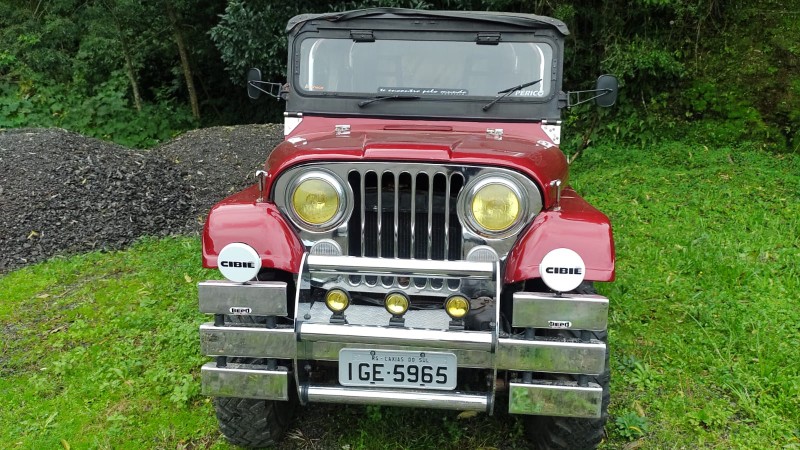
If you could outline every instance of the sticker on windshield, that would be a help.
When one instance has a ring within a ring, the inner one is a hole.
[[[542,90],[521,90],[513,93],[512,96],[521,97],[543,97],[544,95],[544,91]]]
[[[377,94],[392,95],[404,94],[413,95],[451,96],[465,96],[469,95],[469,91],[465,89],[426,88],[394,87],[378,87]]]

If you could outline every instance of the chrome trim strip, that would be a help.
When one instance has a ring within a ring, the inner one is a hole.
[[[415,260],[380,258],[366,258],[346,256],[335,256],[307,255],[307,262],[309,272],[383,276],[435,277],[446,278],[493,279],[494,273],[494,263],[487,262]]]
[[[361,257],[365,256],[365,214],[366,191],[365,182],[366,173],[359,173],[360,185],[360,204],[361,236]]]
[[[285,282],[263,281],[253,281],[245,284],[223,280],[209,280],[198,283],[198,290],[199,308],[201,312],[212,314],[236,314],[237,312],[248,311],[243,315],[261,315],[284,316],[288,314],[286,297],[287,286]],[[234,308],[242,308],[238,310]]]
[[[416,186],[418,173],[411,173],[411,233],[410,240],[411,244],[410,253],[410,259],[416,259],[415,250],[415,237],[416,215]],[[413,285],[413,280],[411,284]]]
[[[433,172],[432,174],[428,174],[429,181],[428,198],[428,203],[427,207],[428,213],[427,236],[427,259],[431,261],[432,255],[432,248],[433,244],[432,237],[433,208],[433,197],[434,179],[437,173],[438,172]]]
[[[493,360],[493,380],[497,380],[498,376],[498,358],[495,356],[499,348],[499,343],[500,339],[499,335],[501,327],[500,322],[502,316],[500,308],[501,290],[501,281],[500,262],[495,260],[494,265],[495,269],[494,271],[495,297],[495,325],[492,330],[492,338],[493,344],[492,349],[495,354]],[[494,413],[494,407],[496,396],[497,386],[497,382],[491,382],[491,399],[492,399],[489,411],[490,416]]]
[[[580,387],[574,382],[556,382],[552,383],[538,382],[531,384],[511,382],[509,390],[509,413],[516,414],[593,418],[600,418],[602,413],[602,387],[595,383],[589,383],[587,387]]]
[[[299,359],[310,360],[339,361],[339,351],[344,348],[365,348],[365,343],[321,342],[317,342],[306,341],[298,343]],[[490,351],[476,350],[466,350],[449,348],[447,351],[456,355],[458,367],[463,368],[489,369],[493,367],[494,356]],[[430,350],[430,348],[425,349],[418,346],[386,345],[370,344],[366,346],[371,350],[392,350],[411,351]]]
[[[399,172],[394,172],[394,187],[393,185],[394,193],[394,247],[393,245],[394,253],[394,258],[398,258],[399,232],[399,199],[400,195],[399,182]]]
[[[496,363],[498,369],[554,373],[599,375],[604,371],[606,346],[603,342],[596,340],[585,342],[560,339],[541,339],[529,340],[500,338],[496,351]]]
[[[376,172],[377,178],[377,257],[381,258],[382,254],[382,244],[381,240],[382,228],[382,190],[383,172],[378,171],[380,172]]]
[[[201,393],[208,396],[221,397],[236,397],[272,400],[288,400],[288,379],[289,373],[287,369],[279,370],[262,370],[253,366],[230,363],[225,367],[217,367],[215,363],[207,363],[201,367]]]
[[[584,330],[601,331],[606,329],[607,325],[609,301],[605,297],[598,295],[567,294],[561,297],[551,294],[527,292],[515,292],[513,296],[513,327],[521,327]]]
[[[296,280],[295,298],[294,311],[295,337],[297,336],[296,332],[298,319],[297,314],[299,307],[300,301],[304,291],[310,290],[310,278],[306,269],[308,253],[304,252],[301,259],[298,276]],[[297,353],[293,358],[293,374],[296,388],[299,396],[300,391],[300,370],[296,370],[299,368]],[[299,401],[301,405],[306,405],[301,396]]]
[[[200,325],[200,333],[201,353],[207,356],[223,356],[242,357],[290,359],[294,358],[297,352],[297,342],[294,329],[274,329],[250,327],[236,327],[232,326],[218,327],[210,323]]]
[[[450,210],[450,197],[451,193],[452,173],[445,174],[446,185],[445,192],[444,231],[444,261],[449,260],[449,232]]]
[[[487,411],[488,397],[484,394],[473,394],[456,391],[452,392],[440,392],[406,389],[387,389],[361,388],[318,385],[308,385],[304,390],[309,402],[319,402],[345,404],[381,405],[471,411]]]
[[[492,351],[492,334],[483,332],[467,331],[459,331],[455,332],[439,330],[395,328],[352,325],[331,324],[300,322],[297,327],[300,341],[328,342],[339,342],[384,345],[402,345],[441,349],[455,349]]]

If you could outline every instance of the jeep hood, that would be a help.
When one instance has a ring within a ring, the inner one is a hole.
[[[301,164],[335,161],[395,161],[429,163],[447,163],[469,165],[504,167],[524,174],[536,182],[544,194],[545,206],[550,204],[547,187],[552,180],[560,179],[566,186],[567,168],[566,158],[558,147],[551,142],[538,126],[529,126],[526,138],[517,133],[506,133],[500,138],[487,134],[485,124],[481,131],[457,128],[444,125],[393,126],[389,129],[353,129],[348,133],[296,133],[276,147],[270,155],[266,165],[270,180],[268,186],[286,169]]]

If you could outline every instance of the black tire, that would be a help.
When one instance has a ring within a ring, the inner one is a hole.
[[[293,420],[298,401],[294,383],[289,381],[289,401],[278,401],[241,398],[215,397],[213,401],[220,431],[229,442],[240,447],[251,448],[262,448],[274,446],[281,440]],[[226,322],[237,324],[262,324],[266,323],[266,318],[259,316],[226,316]],[[228,362],[244,364],[266,364],[266,359],[240,358],[229,358]]]
[[[296,398],[288,401],[274,401],[251,399],[218,397],[213,400],[220,431],[228,441],[235,445],[248,448],[261,448],[273,446],[281,440],[287,429],[292,422],[296,405]]]
[[[589,376],[587,381],[599,384],[603,389],[601,409],[601,417],[596,419],[546,416],[524,416],[526,435],[536,449],[543,450],[588,450],[595,449],[601,442],[605,433],[604,429],[608,418],[608,407],[610,399],[610,378],[609,355],[608,349],[605,356],[605,368],[603,373],[597,376]],[[596,291],[591,283],[584,283],[574,291],[581,294],[595,294]],[[593,338],[601,341],[607,344],[608,338],[607,330],[600,332],[591,332]],[[553,332],[552,336],[580,337],[580,332]],[[562,376],[558,379],[577,380],[577,377]]]

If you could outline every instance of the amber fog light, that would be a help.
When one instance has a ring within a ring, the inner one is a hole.
[[[469,311],[470,307],[470,303],[468,299],[461,295],[453,295],[448,298],[445,303],[445,309],[448,315],[453,319],[462,319]]]
[[[350,300],[349,294],[345,291],[341,289],[332,289],[326,293],[325,298],[325,303],[328,308],[334,313],[341,313],[349,306]]]
[[[407,296],[401,293],[394,292],[396,293],[390,293],[386,296],[385,301],[385,307],[388,312],[394,316],[401,316],[408,310],[409,306],[409,300]]]

